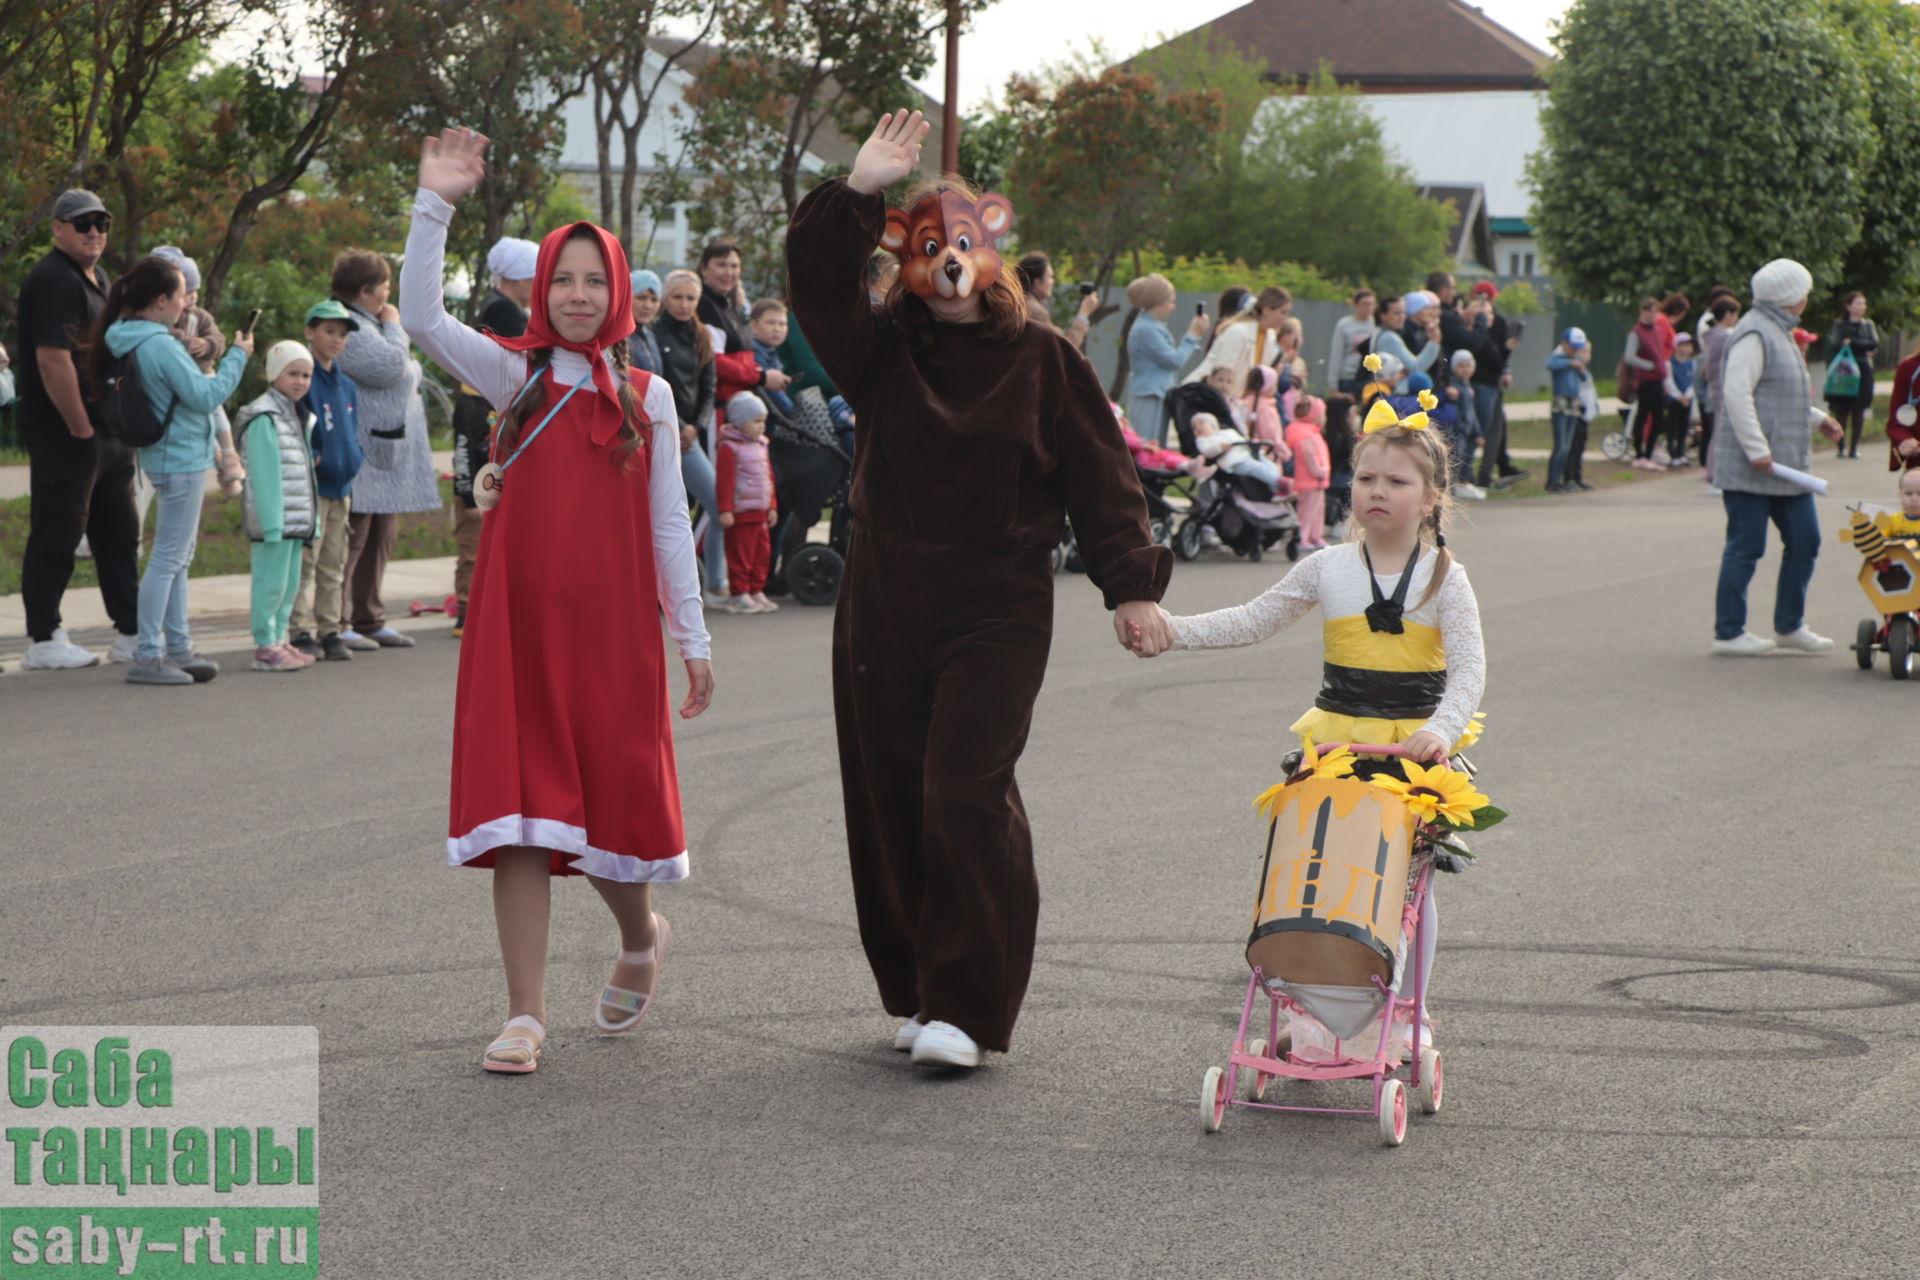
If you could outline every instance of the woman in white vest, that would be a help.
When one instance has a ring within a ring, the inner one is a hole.
[[[1811,432],[1814,425],[1835,442],[1842,436],[1839,423],[1816,406],[1807,365],[1791,335],[1811,293],[1812,277],[1803,265],[1785,258],[1766,263],[1752,278],[1753,307],[1741,319],[1726,342],[1719,422],[1709,450],[1711,482],[1720,489],[1727,515],[1726,539],[1717,590],[1714,653],[1735,656],[1758,655],[1783,647],[1816,653],[1832,649],[1833,641],[1807,628],[1803,612],[1821,535],[1812,492],[1776,472],[1776,465],[1804,473],[1809,464]],[[1774,611],[1775,641],[1747,631],[1747,589],[1764,550],[1769,522],[1781,530],[1782,558]]]

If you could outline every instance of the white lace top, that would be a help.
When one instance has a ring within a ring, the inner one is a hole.
[[[1192,650],[1255,645],[1287,627],[1318,606],[1328,620],[1363,614],[1373,598],[1367,566],[1356,543],[1346,543],[1319,552],[1298,563],[1285,578],[1248,603],[1200,615],[1171,618],[1175,648]],[[1465,732],[1485,690],[1485,653],[1476,599],[1463,566],[1455,562],[1434,598],[1419,604],[1437,559],[1430,549],[1421,554],[1409,586],[1405,619],[1439,629],[1446,654],[1446,692],[1425,726],[1448,743],[1456,742]],[[1383,595],[1392,597],[1401,574],[1382,572],[1375,574]]]

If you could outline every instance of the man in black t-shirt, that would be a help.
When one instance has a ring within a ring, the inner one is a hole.
[[[97,432],[82,387],[80,347],[104,306],[107,278],[97,264],[107,245],[111,216],[94,193],[71,189],[57,198],[53,212],[53,248],[30,271],[18,292],[18,424],[30,461],[31,524],[22,564],[22,591],[30,645],[20,664],[26,669],[63,669],[95,665],[100,656],[71,643],[61,622],[60,604],[72,576],[77,545],[84,532],[90,544],[107,613],[119,634],[108,660],[131,662],[136,632],[140,523],[134,500],[134,453]]]

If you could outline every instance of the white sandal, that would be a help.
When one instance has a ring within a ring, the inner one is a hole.
[[[508,1019],[502,1031],[510,1031],[517,1026],[531,1029],[539,1037],[537,1041],[529,1036],[504,1034],[488,1046],[481,1061],[482,1068],[490,1072],[518,1074],[532,1073],[537,1069],[543,1048],[546,1034],[543,1024],[531,1015],[519,1015]],[[516,1053],[524,1056],[517,1061],[503,1056]]]
[[[660,977],[671,939],[671,928],[667,921],[656,913],[653,918],[656,926],[656,943],[643,951],[620,951],[616,962],[631,965],[654,964],[652,988],[645,992],[637,992],[607,984],[603,989],[595,1006],[593,1018],[595,1026],[603,1032],[618,1034],[637,1028],[655,1003],[659,987]],[[632,1015],[619,1023],[608,1021],[603,1011],[607,1007],[629,1010]]]

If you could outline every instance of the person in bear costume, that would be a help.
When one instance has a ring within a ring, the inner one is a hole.
[[[884,115],[846,178],[824,181],[801,202],[788,228],[789,299],[803,332],[857,415],[852,538],[835,615],[833,667],[837,732],[852,875],[862,940],[886,1011],[905,1020],[894,1041],[919,1064],[977,1067],[982,1050],[1006,1051],[1030,975],[1039,908],[1030,832],[1014,776],[1046,667],[1053,615],[1051,553],[1069,516],[1089,575],[1115,614],[1116,641],[1126,646],[1129,626],[1165,627],[1158,603],[1170,576],[1171,553],[1150,540],[1145,498],[1093,367],[1055,331],[1027,323],[1023,296],[995,246],[1012,221],[1012,206],[949,175],[899,210],[887,210],[881,192],[913,173],[928,126],[919,112]],[[877,243],[900,257],[902,269],[883,306],[870,303],[861,273]]]

